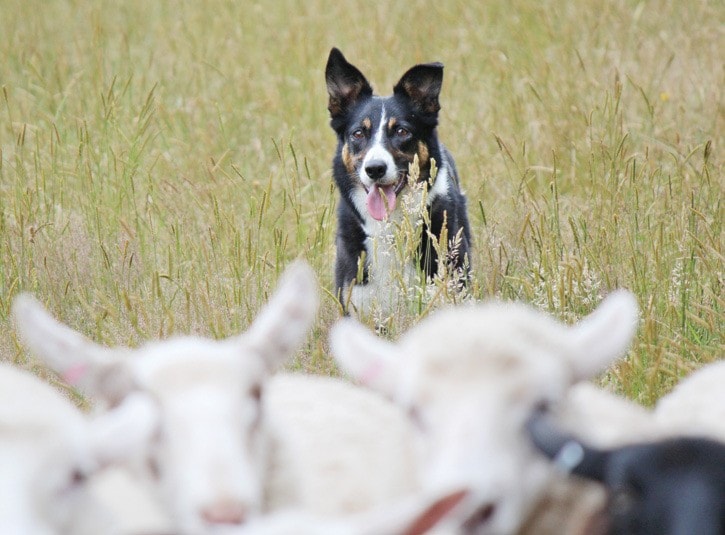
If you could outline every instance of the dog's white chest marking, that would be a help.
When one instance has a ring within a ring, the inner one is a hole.
[[[365,242],[368,280],[366,284],[354,286],[351,293],[351,302],[359,314],[366,315],[380,316],[381,320],[391,314],[402,297],[405,289],[415,282],[416,272],[412,259],[403,259],[400,251],[396,245],[396,226],[392,217],[380,222],[375,221],[365,227],[368,236]]]
[[[414,189],[407,188],[401,195],[399,207],[383,221],[378,221],[369,216],[365,204],[365,193],[361,188],[353,196],[353,200],[364,220],[364,229],[367,235],[365,243],[367,263],[368,279],[367,284],[353,286],[350,295],[350,301],[357,313],[366,316],[372,316],[382,321],[395,312],[397,305],[408,297],[406,293],[416,284],[425,283],[417,280],[418,270],[412,257],[403,258],[408,244],[397,243],[396,239],[415,239],[415,247],[419,243],[420,237],[408,236],[399,228],[406,217],[411,224],[420,223],[423,200],[423,184]],[[437,196],[446,194],[450,185],[447,168],[444,164],[439,170],[434,185],[428,192],[426,204],[429,206]]]

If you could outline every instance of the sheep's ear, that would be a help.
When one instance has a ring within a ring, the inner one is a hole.
[[[372,332],[352,318],[342,318],[331,329],[329,338],[331,351],[337,363],[344,372],[357,382],[381,392],[387,396],[393,398],[400,378],[401,366],[399,352],[395,345],[378,337]]]
[[[535,411],[526,423],[526,429],[529,437],[536,448],[547,457],[552,460],[555,466],[564,473],[572,473],[599,481],[604,481],[605,471],[609,456],[609,452],[604,451],[588,446],[570,434],[564,432],[555,425],[550,416],[540,411]]]
[[[589,379],[605,369],[618,358],[624,355],[632,340],[636,331],[638,323],[638,307],[635,297],[629,292],[625,290],[619,290],[610,294],[592,313],[570,329],[572,356],[571,362],[575,381]]]
[[[112,406],[118,404],[128,392],[134,388],[134,382],[131,370],[123,361],[120,351],[98,345],[51,316],[38,301],[28,294],[21,294],[14,301],[12,311],[17,332],[30,351],[47,366],[61,376],[65,382],[78,388],[85,393],[107,401]]]
[[[329,55],[325,71],[326,83],[329,96],[328,109],[333,120],[345,114],[361,98],[373,95],[373,89],[363,74],[354,66],[347,61],[339,49],[332,48]]]
[[[315,274],[309,265],[302,261],[296,261],[288,267],[280,279],[277,290],[253,322],[249,329],[243,336],[263,358],[268,368],[272,370],[285,361],[304,341],[313,323],[319,303],[318,289]]]
[[[89,441],[96,459],[101,466],[120,462],[140,454],[145,450],[158,430],[160,419],[158,406],[150,396],[144,393],[137,391],[131,393],[117,406],[93,418],[90,422],[90,434]]]

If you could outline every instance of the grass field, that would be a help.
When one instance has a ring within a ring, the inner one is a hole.
[[[721,2],[500,0],[481,2],[292,2],[185,2],[0,0],[0,340],[0,358],[32,365],[11,331],[8,314],[13,296],[23,290],[31,291],[65,322],[103,343],[136,345],[147,339],[192,332],[219,337],[242,331],[271,292],[286,263],[301,255],[313,265],[326,292],[315,331],[293,366],[318,373],[334,373],[325,336],[339,313],[331,293],[336,201],[329,168],[336,139],[328,125],[324,67],[330,47],[337,46],[386,95],[408,66],[437,59],[445,64],[440,135],[455,156],[468,198],[474,243],[472,297],[525,300],[570,322],[586,313],[612,288],[627,287],[637,294],[644,318],[629,359],[602,378],[615,389],[644,403],[652,403],[689,369],[724,356],[723,148],[725,140],[725,8]],[[411,308],[394,319],[393,335],[415,321],[422,307]]]

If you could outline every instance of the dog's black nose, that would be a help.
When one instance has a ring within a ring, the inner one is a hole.
[[[378,180],[385,176],[387,169],[387,164],[382,160],[376,159],[370,161],[365,167],[365,171],[369,178],[373,180]]]

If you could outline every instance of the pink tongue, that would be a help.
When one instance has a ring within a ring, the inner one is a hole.
[[[370,214],[373,218],[379,221],[385,218],[386,215],[394,210],[396,206],[396,199],[395,186],[393,185],[378,187],[377,185],[373,185],[371,189],[369,190],[366,202],[367,207]],[[381,192],[381,190],[385,197],[385,201]],[[387,200],[387,212],[386,209],[386,202]]]

